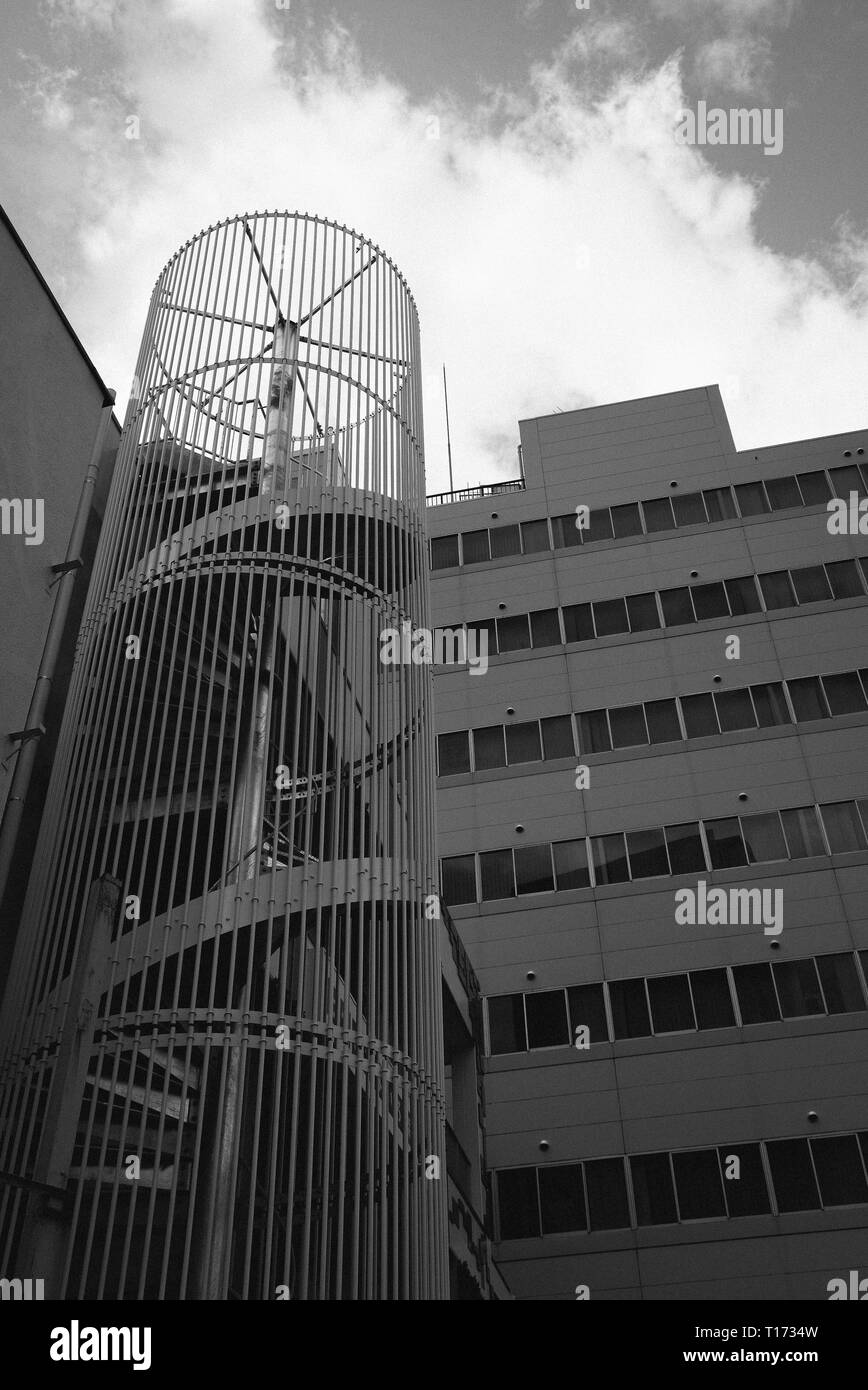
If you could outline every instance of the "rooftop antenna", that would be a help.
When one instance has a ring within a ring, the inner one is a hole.
[[[450,492],[454,491],[451,442],[448,401],[447,381],[445,363],[443,363],[443,372],[444,397],[446,418],[448,458],[450,485]]]

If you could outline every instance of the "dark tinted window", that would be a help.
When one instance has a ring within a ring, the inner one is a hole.
[[[730,487],[704,490],[703,495],[709,520],[715,522],[735,518],[737,514]]]
[[[743,1024],[751,1024],[779,1020],[780,1015],[770,969],[768,962],[734,967],[732,972]]]
[[[500,653],[526,649],[531,647],[527,613],[497,620],[498,638],[498,648]]]
[[[591,1230],[623,1229],[630,1226],[630,1221],[624,1165],[622,1158],[587,1161],[583,1164],[587,1194],[589,1225]]]
[[[826,1207],[868,1203],[868,1186],[862,1164],[858,1142],[855,1135],[815,1137],[809,1140],[823,1203]]]
[[[806,807],[781,811],[781,818],[786,838],[790,859],[796,859],[826,854],[826,850],[819,828],[815,807]]]
[[[526,1050],[527,1045],[525,1029],[523,999],[522,994],[514,994],[489,998],[488,1006],[490,1053],[495,1055]]]
[[[750,687],[760,728],[772,727],[778,725],[790,724],[792,721],[782,683],[771,682]]]
[[[676,701],[672,699],[664,699],[645,703],[645,710],[650,742],[656,743],[682,740],[683,736],[678,718]]]
[[[458,534],[432,538],[431,545],[432,569],[437,570],[448,567],[459,565]]]
[[[571,987],[567,990],[569,1011],[571,1041],[575,1042],[575,1034],[578,1027],[585,1026],[589,1029],[590,1043],[608,1042],[608,1030],[602,984],[589,984]]]
[[[439,775],[446,776],[469,772],[470,765],[469,735],[467,730],[454,733],[438,735],[438,759]]]
[[[822,681],[830,710],[833,716],[850,714],[865,711],[866,701],[860,680],[856,672],[825,676]]]
[[[706,866],[705,856],[698,824],[693,822],[684,824],[664,827],[665,836],[670,857],[671,871],[675,876],[705,870]]]
[[[756,717],[748,690],[719,691],[714,696],[721,732],[730,732],[757,727]]]
[[[462,538],[463,563],[466,565],[486,561],[490,558],[488,530],[478,530],[463,533]]]
[[[713,697],[710,693],[682,697],[681,704],[685,727],[688,738],[716,735],[720,731]]]
[[[548,527],[546,520],[539,520],[520,524],[524,554],[536,553],[550,549]]]
[[[732,615],[737,616],[762,611],[755,579],[752,575],[724,581],[724,585],[727,595]]]
[[[544,755],[545,759],[555,759],[563,757],[573,756],[575,752],[571,717],[568,715],[545,718],[541,721]]]
[[[596,882],[598,886],[628,881],[629,877],[623,834],[619,833],[595,838],[592,842]]]
[[[624,598],[610,600],[593,603],[594,618],[597,636],[600,637],[622,633],[629,631],[626,604]]]
[[[507,557],[521,553],[521,545],[519,529],[518,525],[509,525],[490,529],[490,541],[492,558],[498,558]]]
[[[582,541],[581,531],[576,525],[577,518],[575,513],[569,514],[552,518],[552,531],[555,548],[568,548],[581,545]]]
[[[627,845],[632,875],[634,879],[669,875],[670,870],[667,853],[662,829],[641,830],[627,833]]]
[[[579,1164],[542,1167],[538,1170],[540,1204],[543,1235],[586,1228],[581,1170]]]
[[[586,711],[578,715],[579,739],[579,746],[580,754],[584,754],[605,751],[611,749],[611,743],[606,710],[595,711]]]
[[[726,1216],[726,1210],[720,1168],[716,1149],[673,1154],[673,1166],[681,1220],[705,1219]]]
[[[766,573],[758,576],[761,590],[767,611],[794,606],[795,598],[788,572],[784,571]]]
[[[652,1032],[644,982],[641,978],[612,981],[608,984],[614,1034],[616,1039],[650,1036]]]
[[[678,1219],[669,1158],[667,1153],[632,1156],[630,1160],[638,1226],[673,1223]]]
[[[784,477],[776,479],[767,479],[765,483],[767,494],[772,510],[780,510],[802,506],[802,497],[796,479],[792,477]]]
[[[791,573],[792,582],[799,604],[805,604],[813,602],[827,601],[832,597],[831,588],[822,565],[794,569]]]
[[[674,517],[669,497],[642,502],[646,531],[650,533],[674,528]]]
[[[563,610],[565,638],[566,643],[590,640],[594,637],[594,630],[590,604],[579,604],[566,607]]]
[[[441,889],[442,895],[448,906],[453,906],[476,901],[475,859],[473,854],[443,858],[441,866]]]
[[[791,961],[774,962],[772,966],[783,1018],[819,1015],[825,1012],[819,981],[813,959]]]
[[[687,975],[682,974],[647,979],[647,985],[653,1026],[655,1034],[660,1034],[693,1030],[696,1026]]]
[[[565,994],[563,989],[529,994],[525,998],[528,1044],[529,1049],[564,1045],[569,1042]]]
[[[480,853],[481,899],[485,902],[515,896],[515,889],[513,871],[512,852],[508,849]]]
[[[748,854],[748,862],[753,863],[770,862],[789,858],[778,812],[770,812],[741,818],[742,832]]]
[[[828,710],[819,677],[807,677],[788,681],[787,685],[797,720],[802,721],[828,717]]]
[[[712,868],[719,869],[740,866],[748,862],[739,824],[738,818],[725,818],[705,822],[706,831]]]
[[[832,854],[863,850],[866,846],[866,839],[855,803],[850,801],[820,806],[820,811]]]
[[[473,730],[474,759],[476,771],[485,770],[506,766],[503,726],[497,725]]]
[[[740,512],[743,517],[747,517],[766,512],[770,510],[763,486],[761,482],[754,482],[735,486],[735,492]]]
[[[547,610],[538,610],[530,614],[532,641],[532,647],[537,648],[560,645],[562,640],[558,612],[556,608]]]
[[[820,471],[805,473],[799,473],[797,477],[805,505],[826,504],[831,494],[830,488],[824,472]]]
[[[831,1014],[836,1014],[863,1010],[865,1006],[856,966],[852,956],[849,952],[831,954],[818,957],[816,963],[821,982],[827,1010]]]
[[[470,634],[475,634],[476,649],[477,653],[487,652],[490,656],[498,653],[495,619],[475,620],[467,624],[468,646],[475,640]]]
[[[835,600],[839,600],[854,597],[862,597],[864,592],[855,559],[832,563],[825,566]]]
[[[832,483],[834,494],[838,497],[849,499],[850,494],[853,490],[863,498],[866,494],[866,488],[856,464],[831,468],[828,473]]]
[[[516,847],[514,851],[517,894],[522,895],[550,891],[554,891],[552,868],[551,846],[547,843],[538,845]]]
[[[674,588],[660,591],[660,598],[665,626],[670,627],[693,623],[695,619],[689,588]]]
[[[501,1170],[497,1175],[498,1206],[500,1222],[500,1235],[503,1240],[539,1236],[540,1226],[537,1199],[536,1170],[530,1167],[521,1169]]]
[[[591,509],[588,528],[584,536],[585,543],[611,539],[613,534],[611,518],[608,507],[598,509]]]
[[[821,1204],[808,1149],[808,1142],[805,1138],[767,1142],[766,1146],[778,1208],[782,1212],[810,1210],[818,1209]]]
[[[610,710],[609,715],[611,729],[612,745],[614,749],[644,744],[648,743],[648,738],[643,706],[639,704]]]
[[[695,612],[698,621],[710,620],[718,617],[729,616],[729,607],[722,581],[708,584],[693,586],[691,590]]]
[[[506,739],[507,757],[510,765],[515,765],[540,760],[541,756],[540,733],[537,721],[506,725]]]
[[[634,632],[660,629],[661,624],[657,606],[656,596],[653,592],[629,596],[626,601],[630,630]]]
[[[717,968],[689,973],[697,1025],[701,1029],[708,1029],[735,1025],[735,1016],[732,1004],[726,970]]]
[[[676,523],[679,527],[701,524],[705,524],[707,519],[702,494],[698,492],[693,494],[676,495],[671,499]]]
[[[611,513],[614,536],[620,538],[643,534],[641,517],[638,504],[631,503],[617,506],[611,508]]]
[[[724,1179],[723,1184],[729,1217],[736,1217],[767,1213],[771,1211],[771,1206],[759,1144],[745,1144],[719,1148],[718,1152]],[[738,1159],[738,1164],[733,1163],[732,1159]],[[733,1175],[727,1178],[727,1172]]]
[[[565,891],[570,889],[587,887],[591,884],[587,860],[587,848],[585,839],[554,843],[553,852],[558,891]]]

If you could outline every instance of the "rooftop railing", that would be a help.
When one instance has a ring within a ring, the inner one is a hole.
[[[525,480],[521,478],[506,482],[438,494],[428,495],[426,501],[426,506],[435,506],[478,499],[499,494],[524,491],[526,487]]]

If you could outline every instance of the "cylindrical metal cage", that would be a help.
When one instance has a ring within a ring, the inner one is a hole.
[[[403,278],[379,249],[353,232],[308,215],[259,214],[231,219],[194,237],[166,265],[153,295],[84,620],[6,1006],[0,1169],[21,1179],[0,1193],[4,1262],[54,1280],[54,1297],[393,1299],[446,1297],[448,1260],[443,1172],[443,1051],[434,866],[433,739],[429,666],[385,658],[384,632],[429,628],[417,311]]]

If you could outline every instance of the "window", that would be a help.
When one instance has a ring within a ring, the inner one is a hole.
[[[490,529],[491,558],[503,558],[520,554],[521,550],[520,534],[518,525],[509,525]]]
[[[738,616],[763,611],[757,592],[755,577],[752,575],[724,581],[724,584],[732,615]]]
[[[797,478],[805,505],[808,506],[824,504],[830,499],[831,491],[824,471],[811,472],[798,474]]]
[[[856,672],[825,676],[821,680],[832,716],[844,715],[864,711],[867,704],[860,680]]]
[[[759,575],[758,577],[766,609],[771,610],[795,606],[795,598],[788,571],[780,571]]]
[[[548,525],[546,519],[521,523],[521,534],[524,553],[528,554],[548,551],[550,547]]]
[[[630,1159],[633,1186],[638,1226],[675,1223],[678,1218],[669,1155],[665,1153],[632,1156]]]
[[[698,823],[687,823],[664,827],[672,874],[677,875],[688,874],[698,870],[703,872],[706,868],[706,860]]]
[[[552,532],[555,549],[564,548],[569,548],[581,545],[582,541],[581,531],[576,525],[577,515],[573,513],[552,518]]]
[[[699,491],[691,494],[677,495],[671,498],[676,526],[682,527],[706,523],[707,517],[702,495]]]
[[[563,611],[565,638],[566,643],[591,640],[595,637],[590,604],[578,604],[565,607]]]
[[[791,573],[793,585],[799,604],[827,601],[832,597],[831,588],[822,565],[794,569]]]
[[[729,616],[730,612],[723,583],[719,582],[693,586],[691,590],[697,621],[703,621],[725,616]]]
[[[815,807],[809,807],[786,810],[780,813],[785,834],[790,858],[795,859],[826,854],[826,851],[819,828]]]
[[[488,530],[478,530],[464,533],[462,537],[463,563],[466,565],[488,561],[490,557]]]
[[[710,522],[717,522],[735,518],[737,514],[730,487],[704,490],[703,495],[707,513]]]
[[[431,541],[431,564],[433,571],[459,565],[458,538],[457,534],[440,537],[433,537]]]
[[[675,528],[674,515],[669,497],[642,502],[642,506],[645,522],[645,528],[648,534]]]
[[[647,984],[654,1034],[662,1034],[695,1030],[696,1026],[687,975],[677,974],[668,976],[648,979]]]
[[[560,1232],[584,1230],[586,1226],[581,1170],[578,1164],[539,1167],[538,1173],[542,1234],[546,1235]]]
[[[623,538],[643,534],[642,520],[638,504],[632,503],[616,506],[611,508],[612,525],[615,538]]]
[[[772,966],[783,1018],[803,1017],[824,1014],[825,1010],[817,972],[813,960],[809,958],[804,960],[775,962]]]
[[[778,812],[770,812],[740,818],[742,833],[747,850],[749,864],[788,859],[787,847]]]
[[[586,543],[612,539],[613,534],[611,517],[608,508],[590,509],[589,523],[584,538]]]
[[[510,766],[541,760],[541,750],[539,726],[537,720],[506,726],[506,739],[507,759]]]
[[[854,960],[850,952],[820,956],[815,960],[825,1000],[826,1009],[829,1014],[836,1014],[864,1010],[865,1005]]]
[[[443,858],[441,865],[441,893],[448,907],[477,901],[475,866],[475,859],[473,854]]]
[[[606,710],[601,710],[581,712],[578,717],[580,756],[589,753],[608,751],[611,747],[611,742]]]
[[[814,1210],[820,1208],[821,1204],[806,1139],[768,1141],[766,1146],[779,1212]]]
[[[514,851],[517,894],[522,895],[554,891],[551,848],[549,843],[539,845],[516,847]]]
[[[772,682],[750,687],[760,729],[764,728],[788,724],[792,722],[782,683]]]
[[[589,1031],[590,1043],[607,1042],[609,1038],[602,984],[588,984],[570,987],[567,991],[570,1025],[570,1040],[574,1041],[577,1028],[585,1025]]]
[[[482,852],[479,857],[480,861],[481,901],[489,901],[507,898],[515,896],[512,854],[510,849]]]
[[[868,1187],[861,1159],[858,1141],[855,1135],[815,1137],[810,1140],[810,1146],[824,1207],[861,1204],[868,1202]]]
[[[597,636],[601,637],[623,633],[629,631],[626,605],[624,597],[615,599],[593,603],[594,618]]]
[[[471,767],[470,762],[469,736],[468,730],[454,733],[442,734],[438,736],[438,768],[440,776],[447,776],[470,772]]]
[[[735,1025],[735,1016],[730,993],[726,970],[718,968],[691,972],[689,977],[697,1025],[698,1029],[710,1029]]]
[[[586,841],[582,839],[554,843],[553,852],[558,892],[576,888],[590,887],[590,876],[588,866]]]
[[[491,1055],[500,1055],[506,1053],[525,1051],[527,1047],[523,1001],[521,993],[490,998],[488,1002],[489,1038]]]
[[[558,613],[557,609],[537,610],[530,614],[532,641],[533,648],[539,648],[560,645],[562,640]]]
[[[834,495],[840,498],[849,499],[850,494],[853,490],[863,498],[867,493],[859,469],[856,465],[848,465],[830,469],[829,474],[832,484]]]
[[[649,735],[651,744],[681,740],[683,736],[678,718],[676,701],[672,699],[664,699],[645,703],[645,712]]]
[[[623,833],[617,833],[594,838],[592,844],[596,883],[599,886],[629,881],[629,875]]]
[[[590,1230],[603,1230],[622,1229],[631,1226],[623,1158],[612,1158],[588,1161],[583,1164],[587,1194],[589,1225]]]
[[[616,749],[649,743],[643,706],[639,704],[610,710],[609,715],[613,748]]]
[[[500,653],[529,649],[531,645],[527,613],[497,620],[498,640],[498,649]]]
[[[695,622],[695,617],[689,588],[674,588],[660,591],[660,599],[665,625],[670,627],[688,624]]]
[[[770,509],[762,482],[755,482],[735,486],[735,493],[742,518],[768,512]]]
[[[567,715],[544,718],[541,722],[544,759],[555,759],[575,756],[575,751],[571,716]]]
[[[506,764],[503,726],[497,725],[473,730],[474,760],[476,771],[504,767]]]
[[[569,1041],[565,994],[563,989],[536,993],[525,995],[525,1004],[527,1024],[528,1048],[532,1049],[566,1045]]]
[[[724,1191],[729,1217],[738,1217],[769,1213],[771,1206],[759,1144],[745,1144],[718,1148],[718,1154],[724,1177]],[[738,1160],[738,1168],[732,1162],[733,1158]],[[727,1177],[728,1171],[733,1176]]]
[[[532,1167],[498,1171],[497,1184],[500,1237],[504,1240],[539,1236],[540,1230],[536,1177],[536,1170]]]
[[[721,731],[725,733],[756,728],[758,723],[749,692],[743,690],[722,691],[715,693],[714,699]]]
[[[626,837],[632,878],[635,879],[669,875],[669,863],[662,829],[650,829],[641,831],[629,832]]]
[[[855,803],[847,801],[820,806],[821,815],[832,854],[863,850],[866,846],[866,839]]]
[[[616,1039],[650,1036],[652,1033],[644,980],[640,978],[613,981],[609,982],[609,993],[612,1015],[614,1035]]]
[[[673,1154],[672,1159],[681,1221],[725,1217],[726,1211],[718,1155],[715,1149]]]
[[[720,869],[741,866],[748,862],[738,819],[734,817],[704,822],[708,841],[712,869]]]
[[[775,479],[767,479],[765,483],[766,491],[772,510],[775,511],[802,506],[802,498],[796,478],[789,476]]]
[[[828,710],[820,681],[816,676],[787,681],[788,689],[797,720],[802,721],[828,717]]]
[[[780,1014],[769,963],[759,963],[750,965],[735,966],[732,970],[742,1021],[746,1025],[779,1020]]]
[[[713,696],[709,694],[682,697],[681,704],[687,738],[710,736],[719,734],[719,726]]]
[[[825,567],[832,589],[833,595],[836,600],[841,600],[854,597],[862,597],[864,592],[855,560],[847,560],[825,565]]]
[[[656,595],[652,592],[628,596],[626,601],[629,623],[631,632],[649,631],[659,629],[661,625],[657,606]]]
[[[495,655],[498,651],[496,628],[496,621],[492,618],[466,623],[468,649],[475,641],[475,651],[479,654]]]

